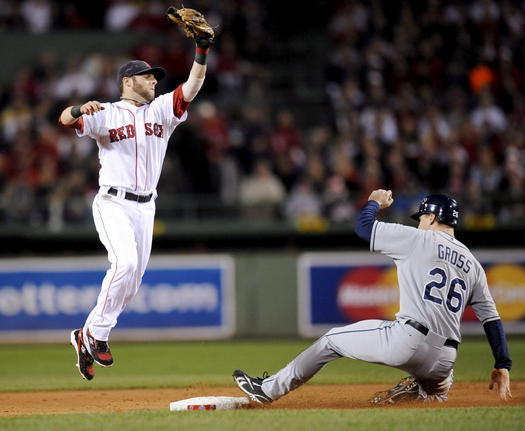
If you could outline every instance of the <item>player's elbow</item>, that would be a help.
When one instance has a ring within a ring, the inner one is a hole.
[[[138,265],[138,259],[137,255],[133,253],[129,253],[128,255],[119,255],[116,264],[116,271],[119,275],[124,277],[128,274],[133,274],[136,272]]]
[[[354,230],[358,237],[366,241],[370,242],[374,220],[370,221],[362,218],[360,213],[356,220]]]

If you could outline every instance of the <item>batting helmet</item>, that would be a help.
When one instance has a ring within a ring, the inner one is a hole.
[[[439,194],[432,194],[427,196],[420,202],[418,211],[410,216],[411,218],[418,221],[422,214],[435,214],[441,223],[454,227],[458,225],[459,211],[459,207],[456,200],[445,195]]]

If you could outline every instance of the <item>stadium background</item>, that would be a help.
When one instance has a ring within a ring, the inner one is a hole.
[[[172,400],[203,395],[240,395],[229,378],[233,368],[244,367],[249,372],[275,371],[326,328],[367,317],[393,318],[397,306],[395,269],[389,260],[371,254],[353,232],[353,218],[373,187],[392,188],[396,202],[382,218],[408,224],[407,214],[421,197],[430,192],[444,192],[459,199],[463,216],[456,236],[473,249],[484,265],[507,331],[522,335],[525,321],[525,251],[523,247],[525,154],[524,127],[525,5],[519,1],[323,1],[293,2],[253,0],[224,1],[208,0],[185,1],[183,5],[201,10],[220,31],[211,53],[205,86],[190,108],[189,119],[172,136],[160,182],[152,260],[138,298],[121,317],[111,339],[118,366],[97,370],[97,378],[87,385],[74,370],[72,349],[67,344],[69,330],[79,326],[92,305],[107,262],[91,220],[91,202],[97,190],[97,145],[57,126],[57,116],[65,106],[94,99],[117,100],[116,69],[127,59],[140,58],[167,69],[169,78],[158,86],[162,93],[186,78],[193,56],[194,44],[161,18],[170,1],[107,0],[88,2],[65,2],[49,0],[0,0],[0,271],[0,386],[0,417],[0,425],[12,429],[85,429],[86,423],[106,429],[173,429],[173,416],[163,411]],[[485,386],[493,361],[485,338],[466,337],[461,344],[454,389],[446,409],[350,411],[316,410],[294,412],[290,409],[367,409],[367,396],[401,378],[399,370],[353,361],[335,361],[307,385],[274,405],[275,409],[224,412],[220,417],[206,412],[177,416],[178,428],[246,429],[417,429],[423,420],[427,429],[521,428],[525,401],[524,336],[510,335],[513,400],[500,409],[502,403]],[[479,322],[466,322],[465,333],[483,333]]]
[[[296,269],[301,252],[366,250],[353,233],[353,217],[374,187],[391,188],[397,200],[384,218],[406,223],[406,215],[424,194],[440,191],[457,197],[463,207],[459,238],[472,247],[498,249],[493,256],[506,256],[507,249],[520,247],[525,215],[524,184],[525,168],[523,119],[524,13],[516,2],[334,2],[312,1],[298,20],[293,6],[270,1],[198,1],[185,5],[199,8],[220,31],[212,52],[205,87],[190,109],[190,119],[172,136],[160,184],[153,254],[168,253],[203,255],[223,252],[234,258],[237,335],[297,335],[297,288],[302,276]],[[90,205],[97,188],[97,148],[91,140],[58,128],[55,120],[63,107],[89,100],[117,100],[116,70],[128,58],[139,58],[168,68],[168,78],[158,86],[162,93],[186,78],[193,56],[193,44],[162,18],[168,2],[114,1],[64,5],[45,1],[2,2],[0,25],[2,32],[2,58],[10,59],[0,73],[0,208],[2,253],[5,257],[102,255],[92,221]],[[519,256],[501,269],[495,283],[512,284],[513,321],[523,320],[523,261]],[[255,315],[242,311],[255,304]]]

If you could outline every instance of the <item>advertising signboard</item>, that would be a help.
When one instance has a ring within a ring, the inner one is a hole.
[[[399,291],[397,285],[397,270],[391,259],[382,255],[363,252],[353,253],[307,253],[300,256],[298,262],[298,298],[299,334],[305,337],[318,337],[331,328],[366,319],[379,319],[394,320],[399,307]],[[494,250],[494,251],[473,252],[485,269],[489,286],[496,303],[507,333],[525,333],[525,252],[520,250]],[[463,319],[462,334],[484,334],[483,328],[471,308],[467,307]]]
[[[151,257],[138,293],[121,315],[111,339],[144,339],[223,338],[232,336],[235,328],[234,268],[233,259],[224,255],[174,256]],[[108,263],[105,259],[88,257],[77,258],[13,259],[0,261],[0,341],[62,341],[66,332],[82,326],[88,314],[95,304]]]

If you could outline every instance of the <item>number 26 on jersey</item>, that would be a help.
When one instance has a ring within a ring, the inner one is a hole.
[[[445,303],[445,305],[451,312],[456,313],[461,310],[463,299],[462,293],[467,289],[466,282],[462,279],[457,277],[452,279],[448,285],[448,291]],[[443,300],[440,296],[435,296],[435,289],[441,289],[447,286],[447,276],[444,270],[438,267],[436,267],[429,272],[430,275],[436,278],[425,285],[425,290],[423,299],[433,302],[440,305],[443,305]]]

